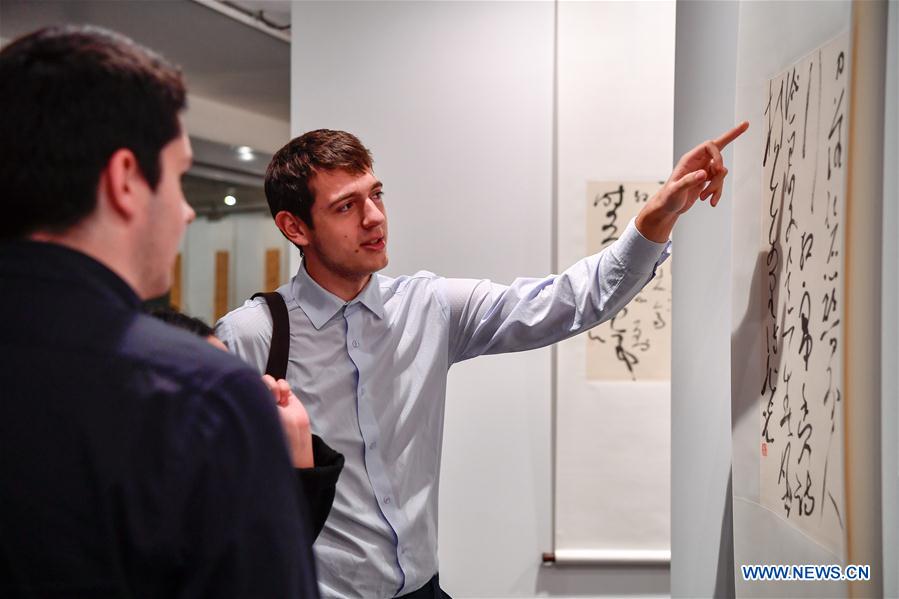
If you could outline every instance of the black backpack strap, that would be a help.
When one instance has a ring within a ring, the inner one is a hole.
[[[262,297],[266,302],[272,317],[273,328],[269,354],[265,373],[270,375],[277,380],[286,378],[289,350],[290,331],[287,306],[281,294],[277,292],[255,293],[251,298]]]

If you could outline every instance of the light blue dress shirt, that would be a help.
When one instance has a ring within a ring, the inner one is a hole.
[[[314,547],[322,597],[391,597],[419,589],[437,572],[437,509],[447,372],[451,364],[481,355],[525,350],[548,345],[583,331],[611,317],[651,279],[657,265],[667,257],[669,245],[647,241],[631,222],[618,240],[603,252],[580,260],[561,274],[539,278],[518,278],[509,286],[484,280],[446,279],[425,271],[395,279],[375,274],[357,297],[347,303],[320,287],[301,266],[296,276],[278,290],[285,298],[289,313],[291,343],[287,379],[307,409],[314,432],[346,457],[331,514]],[[233,351],[264,372],[273,323],[263,300],[255,299],[228,314],[217,324],[216,335]]]

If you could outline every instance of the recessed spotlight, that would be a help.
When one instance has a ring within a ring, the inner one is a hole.
[[[242,161],[249,161],[254,160],[255,156],[251,147],[247,146],[239,146],[237,149],[238,159]]]
[[[236,205],[237,201],[236,197],[232,196],[233,195],[229,195],[224,198],[224,203],[228,206],[232,206]]]

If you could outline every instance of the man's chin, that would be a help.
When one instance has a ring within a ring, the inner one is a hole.
[[[369,259],[363,263],[357,263],[352,266],[339,270],[346,276],[353,278],[368,277],[386,268],[388,260],[385,254],[380,260]]]

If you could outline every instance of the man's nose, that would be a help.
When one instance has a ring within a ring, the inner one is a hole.
[[[382,210],[376,205],[374,201],[370,199],[366,199],[364,211],[363,224],[364,227],[369,228],[379,226],[385,222],[386,218]]]

